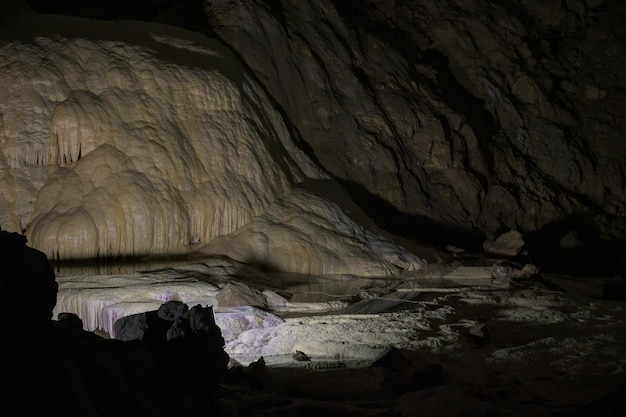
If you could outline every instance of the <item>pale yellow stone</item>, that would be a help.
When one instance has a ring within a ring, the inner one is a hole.
[[[133,22],[109,23],[58,17],[25,17],[3,33],[0,43],[0,150],[2,156],[0,198],[2,228],[16,230],[23,226],[32,245],[54,258],[87,258],[102,256],[190,253],[195,243],[207,243],[217,236],[235,231],[266,210],[274,199],[282,196],[306,176],[318,176],[317,168],[296,148],[281,117],[258,85],[247,75],[237,59],[219,43],[201,35],[161,25]]]

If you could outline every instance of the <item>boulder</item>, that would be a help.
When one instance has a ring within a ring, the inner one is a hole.
[[[212,306],[204,307],[197,305],[190,309],[183,303],[170,301],[162,305],[158,311],[153,311],[127,316],[116,321],[114,325],[115,334],[117,339],[128,342],[134,342],[148,349],[156,359],[171,375],[184,384],[187,389],[196,391],[201,388],[196,386],[195,382],[199,378],[207,382],[216,382],[222,380],[226,372],[229,357],[224,350],[224,342],[220,328],[216,326]],[[162,317],[175,318],[168,321]]]
[[[487,240],[483,245],[484,251],[490,254],[511,257],[519,256],[525,244],[524,238],[522,234],[515,230],[511,230],[503,234],[502,234],[493,240]]]
[[[166,341],[166,334],[172,323],[159,317],[157,311],[152,311],[124,317],[116,321],[114,325],[114,332],[116,340],[127,341],[141,341],[145,343],[162,343]]]
[[[467,336],[468,340],[479,345],[487,344],[491,342],[490,333],[486,322],[479,322],[470,327]]]
[[[245,284],[240,282],[229,282],[223,286],[216,297],[219,307],[250,306],[263,308],[266,307],[266,297],[259,291],[249,287]]]
[[[174,321],[181,317],[185,313],[190,309],[185,303],[178,301],[168,301],[160,306],[157,312],[158,317],[164,320],[170,321]]]
[[[311,358],[305,353],[299,350],[296,350],[296,351],[292,356],[294,360],[304,362],[310,362],[311,360]]]

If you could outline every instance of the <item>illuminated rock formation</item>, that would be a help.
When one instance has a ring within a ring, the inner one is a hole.
[[[204,253],[219,253],[276,270],[309,273],[344,273],[364,275],[391,275],[403,269],[417,269],[424,263],[396,244],[378,236],[351,220],[338,205],[293,187],[304,180],[326,177],[300,149],[271,101],[224,46],[203,36],[167,26],[135,22],[107,23],[61,17],[28,17],[21,18],[29,22],[29,29],[22,32],[20,20],[6,30],[0,48],[1,159],[0,218],[5,229],[25,230],[31,244],[53,258],[68,259],[191,253],[202,247]]]
[[[218,237],[202,248],[202,252],[225,255],[239,261],[257,265],[269,270],[280,271],[290,271],[308,274],[345,274],[386,276],[395,274],[401,270],[413,270],[421,268],[424,264],[422,260],[390,240],[369,231],[349,218],[337,204],[297,188],[290,194],[274,203],[266,214],[256,218],[233,234]]]
[[[0,47],[0,176],[0,202],[2,227],[10,230],[25,229],[31,244],[53,258],[84,258],[189,252],[193,244],[210,242],[215,236],[231,233],[265,211],[275,198],[284,196],[304,176],[319,176],[315,167],[295,145],[280,116],[262,90],[249,77],[235,58],[219,43],[200,35],[166,26],[133,22],[110,23],[55,17],[28,17],[5,29]],[[29,25],[28,33],[20,29]]]

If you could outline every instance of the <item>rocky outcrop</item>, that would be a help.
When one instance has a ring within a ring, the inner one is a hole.
[[[115,330],[116,338],[129,342],[136,342],[148,349],[156,359],[175,379],[184,383],[189,388],[194,388],[200,379],[209,384],[221,381],[224,376],[229,359],[223,348],[224,344],[224,339],[221,334],[220,328],[216,325],[212,307],[204,307],[197,305],[189,309],[187,305],[181,302],[170,301],[165,303],[158,310],[124,317],[115,323]]]
[[[142,416],[211,415],[219,413],[219,406],[207,397],[215,393],[215,384],[224,374],[228,357],[222,348],[223,338],[216,339],[216,326],[205,329],[206,320],[198,319],[202,312],[197,309],[190,327],[210,336],[199,340],[190,337],[180,338],[169,350],[159,351],[136,344],[104,339],[82,330],[82,324],[76,315],[60,314],[58,322],[50,321],[57,293],[54,273],[44,254],[25,246],[26,240],[23,236],[0,231],[0,281],[3,297],[0,318],[0,331],[3,336],[0,348],[0,387],[3,413],[12,416],[103,416],[126,415]]]
[[[603,240],[620,239],[626,235],[624,188],[626,146],[623,141],[624,91],[624,30],[621,20],[625,7],[621,2],[572,0],[522,3],[505,1],[440,2],[431,0],[411,1],[350,1],[346,0],[249,2],[209,1],[207,8],[210,26],[235,49],[275,98],[322,165],[345,184],[357,200],[380,222],[394,231],[427,240],[442,239],[481,243],[480,233],[495,234],[504,228],[535,232],[555,221],[563,220],[576,227],[570,215],[584,213],[599,229]]]

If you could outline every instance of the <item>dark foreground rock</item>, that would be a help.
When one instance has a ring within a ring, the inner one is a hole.
[[[597,399],[581,407],[561,413],[556,414],[555,417],[616,417],[626,415],[626,384],[624,387],[614,392],[604,395]]]
[[[52,317],[52,311],[56,303],[57,285],[52,267],[43,253],[26,246],[26,238],[21,235],[0,230],[0,291],[5,299],[0,305],[0,322],[3,329],[10,329],[16,332],[21,332],[21,328],[15,326],[16,322],[13,317],[20,317],[20,323],[31,325],[46,324]]]
[[[203,381],[199,385],[215,383],[221,381],[225,374],[230,357],[223,351],[224,341],[220,329],[215,323],[212,306],[204,307],[197,305],[190,309],[184,303],[176,301],[169,301],[161,306],[158,311],[147,312],[121,318],[114,325],[115,334],[118,339],[135,343],[148,349],[162,366],[191,390],[198,388],[198,381]]]
[[[603,291],[603,297],[610,300],[626,301],[626,280],[622,279],[617,279],[606,282],[604,286]]]
[[[0,231],[0,286],[3,296],[0,318],[0,330],[2,337],[0,344],[0,416],[176,416],[221,415],[216,396],[215,382],[223,376],[229,358],[222,349],[223,341],[215,327],[207,327],[200,310],[196,312],[201,316],[190,321],[189,327],[211,337],[187,337],[158,349],[140,342],[128,343],[116,340],[106,340],[83,330],[78,317],[70,315],[61,315],[58,322],[51,320],[57,288],[53,270],[42,253],[27,247],[23,236]]]

